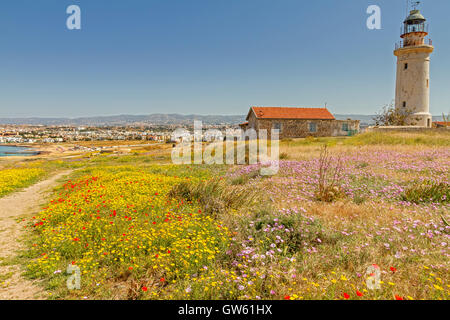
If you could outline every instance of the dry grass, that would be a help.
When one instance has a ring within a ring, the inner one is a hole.
[[[401,133],[366,135],[346,138],[297,139],[282,141],[279,148],[285,164],[299,171],[281,171],[276,177],[261,177],[251,166],[221,167],[204,166],[213,177],[194,183],[179,183],[168,196],[200,204],[203,214],[211,215],[232,232],[232,244],[228,251],[217,257],[212,268],[200,274],[196,280],[186,280],[185,286],[193,289],[191,297],[185,294],[174,298],[223,299],[344,299],[344,292],[352,299],[448,299],[449,291],[448,235],[449,207],[444,202],[422,203],[405,202],[400,193],[389,198],[383,188],[404,186],[434,174],[448,180],[448,173],[441,171],[450,162],[447,155],[449,135],[440,132],[435,134],[418,134]],[[151,163],[165,164],[170,161],[171,144],[141,148],[130,155],[95,155],[84,162],[83,166],[131,164],[147,170]],[[347,193],[339,197],[313,197],[317,187],[325,195],[335,187],[360,188],[365,195],[357,200]],[[374,264],[380,266],[382,283],[380,290],[372,290],[366,286],[366,269]],[[127,288],[110,287],[130,298],[136,298],[138,287],[131,279]],[[238,174],[230,173],[224,175],[224,170],[238,170]],[[379,192],[369,197],[368,188]],[[347,163],[339,163],[338,158],[346,158]],[[184,169],[196,174],[191,166]],[[327,155],[323,151],[323,145],[327,145]],[[296,166],[301,161],[307,161],[301,166]]]

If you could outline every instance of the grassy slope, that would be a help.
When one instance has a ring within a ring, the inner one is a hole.
[[[310,199],[296,200],[287,196],[287,188],[277,193],[280,196],[266,197],[272,185],[287,181],[288,177],[278,176],[267,179],[255,175],[248,177],[235,177],[223,180],[215,187],[204,185],[191,185],[195,190],[185,190],[182,194],[193,192],[205,211],[221,221],[235,233],[235,244],[231,249],[231,255],[239,254],[243,244],[252,247],[260,254],[272,250],[272,243],[283,252],[276,253],[271,263],[262,264],[258,262],[248,263],[240,254],[238,259],[226,255],[218,259],[216,269],[222,269],[228,273],[211,273],[207,271],[198,280],[179,283],[184,293],[174,297],[183,298],[285,298],[342,299],[345,292],[353,299],[390,299],[395,297],[436,299],[448,297],[448,265],[441,249],[435,249],[430,245],[438,238],[446,241],[442,232],[431,242],[422,235],[435,225],[445,228],[440,215],[448,217],[448,206],[438,204],[437,209],[427,204],[406,206],[398,201],[384,199],[383,195],[368,199],[342,198],[330,203],[319,202]],[[362,179],[361,175],[353,176],[354,187],[384,188],[390,180],[394,182],[418,180],[427,173],[411,169],[390,169],[381,164],[371,163],[371,154],[387,151],[408,154],[425,150],[445,150],[450,144],[450,135],[446,133],[414,134],[399,133],[368,133],[348,138],[329,138],[284,140],[279,147],[288,160],[305,160],[318,158],[322,144],[328,144],[334,154],[349,154],[363,151],[368,155],[366,160],[358,162],[361,171],[385,177],[381,179],[370,177]],[[147,168],[156,163],[168,163],[170,159],[170,149],[163,150],[144,150],[128,156],[94,156],[88,159],[59,163],[58,166],[72,166],[86,168],[83,173],[88,173],[96,167],[131,165],[138,168]],[[367,290],[364,274],[368,266],[378,264],[382,271],[382,290]],[[285,238],[283,233],[262,233],[263,226],[269,224],[274,225],[274,219],[278,219],[277,225],[304,231]],[[51,277],[47,279],[52,286],[64,291],[64,278],[55,284]],[[397,251],[403,252],[402,246],[415,251],[400,258],[396,257]],[[393,227],[397,225],[412,230],[400,235]],[[249,201],[239,198],[236,202],[236,194],[248,193]],[[278,211],[290,209],[298,211],[287,216]],[[439,165],[444,159],[431,159],[431,165]],[[224,167],[215,170],[213,176],[222,175]],[[213,283],[223,283],[219,290],[214,289]],[[414,165],[414,159],[405,159],[405,163]],[[258,240],[254,247],[248,240]],[[279,244],[277,236],[283,237],[283,242]],[[208,286],[209,292],[202,291]],[[131,283],[124,282],[125,287]],[[417,221],[416,227],[412,222]]]

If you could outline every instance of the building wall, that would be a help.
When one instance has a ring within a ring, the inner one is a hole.
[[[281,125],[280,139],[291,138],[320,137],[347,136],[351,133],[359,132],[359,128],[360,120],[296,120],[282,119],[278,120],[268,119],[258,119],[252,114],[249,119],[249,124],[248,128],[252,128],[258,131],[264,128],[267,132],[268,138],[270,138],[271,130],[276,128],[276,124]],[[316,132],[310,132],[310,123],[316,123]],[[347,124],[348,127],[348,131],[343,130],[343,124]]]
[[[421,126],[431,126],[431,117],[429,105],[430,85],[430,55],[433,50],[432,46],[423,45],[415,47],[407,47],[396,50],[394,54],[397,56],[397,67],[396,96],[395,105],[398,110],[404,109],[403,104],[406,103],[406,109],[413,111],[415,114],[411,116],[409,124]],[[408,66],[405,70],[405,63]]]

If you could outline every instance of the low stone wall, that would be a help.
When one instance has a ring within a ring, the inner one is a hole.
[[[429,132],[438,131],[445,132],[450,130],[450,127],[432,128],[425,127],[411,126],[381,126],[377,127],[368,127],[365,132],[375,132],[373,131],[386,132],[398,131],[407,132]]]

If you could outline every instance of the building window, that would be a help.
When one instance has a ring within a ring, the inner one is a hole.
[[[431,119],[427,119],[427,127],[429,127],[430,129],[431,125]]]
[[[408,63],[405,63],[404,65],[404,69],[407,70],[408,68]]]
[[[282,129],[282,124],[278,122],[275,122],[273,125],[273,129],[278,130],[279,130],[279,133],[281,133]]]
[[[349,127],[348,123],[343,123],[342,126],[342,131],[349,131]]]
[[[309,123],[309,131],[312,132],[317,132],[317,124],[315,123]]]
[[[403,104],[403,108],[406,108],[406,101],[404,101]]]

